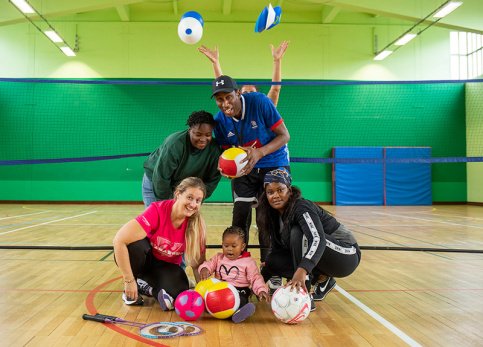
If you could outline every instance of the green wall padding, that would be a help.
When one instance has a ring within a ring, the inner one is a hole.
[[[199,85],[86,84],[58,83],[0,82],[0,160],[51,159],[147,153],[158,147],[167,135],[186,128],[186,120],[191,112],[202,109],[215,114],[218,108],[211,97],[211,84]],[[278,108],[291,135],[289,146],[291,157],[318,158],[331,157],[331,148],[337,146],[408,146],[431,147],[433,157],[466,157],[465,90],[463,83],[437,84],[283,85]],[[141,200],[142,157],[133,158],[74,163],[0,166],[0,200],[117,201]],[[332,165],[293,163],[292,170],[294,183],[302,188],[305,197],[317,201],[332,201]],[[466,201],[466,172],[466,164],[432,164],[433,201]],[[223,179],[210,201],[231,201],[231,195],[228,180]],[[262,92],[267,93],[269,86],[262,86]]]

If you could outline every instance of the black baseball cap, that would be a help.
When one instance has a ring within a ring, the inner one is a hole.
[[[220,92],[227,92],[229,93],[233,91],[238,89],[236,82],[230,77],[225,75],[221,75],[212,82],[212,90],[213,92],[211,98],[217,93]]]

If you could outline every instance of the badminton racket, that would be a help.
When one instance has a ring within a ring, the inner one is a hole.
[[[184,329],[183,337],[184,336],[192,336],[200,334],[202,331],[201,327],[197,325],[191,323],[185,322],[172,322],[177,325],[181,325]],[[112,320],[114,321],[119,317],[104,315],[96,312],[95,316],[98,317],[103,317],[101,318]]]
[[[185,330],[184,326],[174,323],[166,322],[162,322],[147,324],[139,322],[134,321],[130,321],[117,317],[98,314],[94,316],[85,314],[81,317],[85,320],[88,320],[103,323],[114,323],[132,326],[139,328],[139,332],[141,336],[154,339],[167,338],[182,336],[184,334]]]

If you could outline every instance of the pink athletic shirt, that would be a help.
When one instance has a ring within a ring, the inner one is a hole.
[[[173,225],[171,219],[171,213],[175,200],[166,200],[152,203],[142,214],[135,218],[145,231],[152,247],[153,254],[157,259],[171,263],[180,264],[182,260],[182,256],[185,250],[186,245],[185,238],[185,233],[188,223],[188,218],[186,218],[181,227],[177,230]],[[201,249],[201,254],[205,253],[205,249]]]

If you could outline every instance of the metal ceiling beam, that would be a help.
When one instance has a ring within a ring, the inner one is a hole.
[[[105,1],[97,0],[84,0],[82,1],[68,1],[60,2],[64,8],[62,10],[49,12],[47,11],[41,13],[44,18],[52,18],[76,14],[79,13],[101,10],[110,8],[114,8],[131,4],[143,2],[145,0],[103,0]],[[17,19],[0,22],[0,26],[5,26],[14,24],[23,23],[28,20],[24,18],[19,18]],[[38,16],[28,16],[32,20],[39,20],[42,19]]]
[[[232,0],[224,0],[223,3],[223,15],[229,15],[231,14]]]
[[[128,5],[124,5],[122,6],[116,6],[116,9],[119,15],[120,19],[124,22],[129,22],[130,20],[130,12],[129,7]]]
[[[173,13],[176,15],[178,15],[179,10],[178,7],[178,2],[177,0],[173,0]]]
[[[311,3],[318,4],[329,4],[332,6],[339,8],[343,10],[350,10],[350,11],[366,13],[379,16],[398,19],[415,23],[421,21],[421,17],[412,16],[404,14],[394,12],[379,10],[379,7],[365,7],[354,4],[359,2],[355,0],[304,0]],[[434,23],[434,27],[439,27],[451,30],[471,32],[476,33],[483,34],[483,30],[481,30],[465,26],[449,24],[441,22],[433,23],[436,21],[426,20],[423,24],[430,24]],[[401,2],[401,6],[404,6],[404,2]],[[365,3],[371,5],[369,1]]]
[[[332,21],[340,11],[341,10],[339,7],[325,6],[322,12],[322,23],[325,24],[330,24]]]

